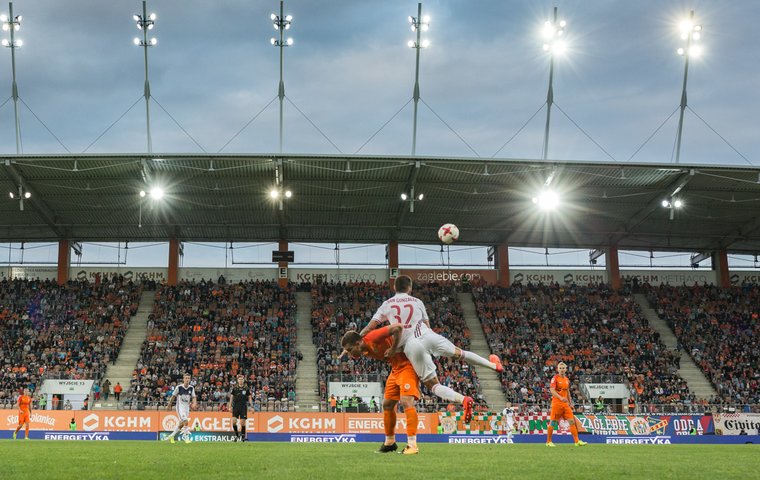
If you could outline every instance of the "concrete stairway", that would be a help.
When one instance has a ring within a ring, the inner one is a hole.
[[[715,390],[699,368],[693,361],[688,352],[682,352],[678,373],[687,383],[690,391],[694,393],[698,399],[707,399],[716,394]],[[651,308],[647,297],[643,294],[635,294],[634,296],[636,301],[640,306],[644,315],[654,330],[659,333],[662,341],[669,349],[675,350],[677,346],[677,339],[665,320],[661,319],[653,308]]]
[[[486,339],[480,322],[477,315],[477,310],[470,293],[464,292],[458,294],[458,298],[463,310],[464,320],[471,333],[471,343],[470,348],[473,352],[486,358],[490,355],[491,351]],[[472,365],[479,379],[482,393],[488,405],[490,411],[501,412],[506,405],[506,398],[502,389],[498,374],[494,371],[486,367]]]
[[[297,312],[296,316],[297,332],[297,349],[304,357],[298,364],[296,380],[296,409],[302,411],[311,411],[319,406],[317,358],[316,348],[312,341],[311,310],[312,304],[310,292],[296,292]]]
[[[152,312],[156,292],[144,290],[140,298],[137,314],[130,320],[130,324],[126,334],[116,363],[108,366],[104,379],[109,379],[111,386],[111,393],[118,381],[123,389],[120,399],[124,400],[130,388],[132,374],[140,357],[141,349],[147,335],[147,327],[149,316]],[[115,408],[119,406],[112,392],[108,401],[101,400],[93,405],[93,409],[106,409]]]

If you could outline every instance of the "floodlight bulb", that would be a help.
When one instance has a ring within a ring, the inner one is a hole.
[[[686,53],[685,52],[684,48],[678,48],[677,50],[677,54],[682,56]]]
[[[567,22],[565,20],[561,20],[559,23],[560,27],[563,28],[567,25]]]
[[[562,41],[558,41],[553,44],[552,48],[552,52],[556,54],[560,54],[560,55],[565,53],[567,49],[566,43]]]
[[[274,189],[273,188],[270,192],[270,197],[274,199],[278,198],[279,194],[278,190]]]
[[[285,197],[287,198],[291,198],[292,196],[292,191],[288,190],[286,190],[285,193]]]
[[[416,32],[416,24],[412,24],[410,27],[410,28],[412,32]]]
[[[411,41],[408,41],[407,45],[409,46],[407,47],[414,48],[415,46],[415,42],[410,40]]]
[[[20,39],[15,42],[15,44],[18,48],[19,47],[23,46],[23,40]]]
[[[430,17],[429,15],[425,15],[423,18],[423,22],[425,23],[429,23],[430,21]]]
[[[273,21],[275,21],[277,19],[277,15],[273,13],[270,15],[270,19]]]
[[[422,200],[424,199],[424,194],[419,194],[417,199],[421,201]]]
[[[27,191],[27,192],[24,193],[24,198],[27,199],[31,198],[31,193]]]
[[[139,193],[139,195],[142,199],[143,198],[146,196],[146,192],[143,190],[142,189]]]
[[[3,46],[8,47],[10,43],[9,42],[7,39],[2,39],[2,42],[1,42]]]
[[[689,49],[689,56],[699,57],[701,55],[702,51],[702,47],[699,45],[691,45]]]
[[[427,39],[426,39],[422,41],[422,47],[425,48],[429,47],[430,45],[430,41]]]
[[[157,19],[157,15],[155,13],[151,13],[149,16],[149,19],[153,21],[155,21]]]
[[[164,196],[164,192],[162,188],[157,186],[154,186],[150,191],[150,196],[155,200],[159,200]]]
[[[702,28],[702,25],[696,25],[693,27],[693,31],[697,32],[701,32]]]
[[[133,16],[133,20],[137,22],[139,22],[141,19],[140,15],[134,14]]]
[[[683,206],[683,202],[679,199],[680,200],[675,200],[673,204],[675,208],[681,208]]]
[[[2,26],[2,30],[4,31],[8,31],[9,29],[9,27],[7,23],[4,23]]]
[[[700,40],[701,36],[701,33],[697,31],[695,31],[692,35],[693,40],[697,40],[696,41]]]
[[[683,20],[680,24],[680,30],[683,32],[687,32],[687,33],[693,29],[693,23],[689,20]]]
[[[271,45],[275,45],[276,44],[276,40],[273,36],[270,40]]]
[[[555,33],[555,29],[553,25],[549,22],[546,22],[542,30],[542,35],[545,39],[549,39],[553,37]]]
[[[287,15],[285,18],[286,21],[288,22],[292,21],[293,18],[292,15]]]
[[[680,36],[681,39],[684,40],[688,39],[688,35],[690,35],[686,32],[682,32]]]
[[[410,16],[408,16],[408,19],[409,23],[415,23],[415,21],[414,17]],[[4,19],[3,21],[5,21]]]
[[[1,14],[3,15],[0,15],[0,22],[7,22],[8,18],[9,17],[5,14]]]
[[[543,190],[539,195],[536,202],[540,209],[547,211],[556,209],[559,204],[559,197],[555,191],[549,190]]]
[[[292,38],[288,38],[287,41],[287,45],[290,46],[293,44],[293,40]]]
[[[15,24],[14,26],[14,30],[17,31],[21,30],[20,29],[20,25],[19,24]]]
[[[273,26],[275,30],[279,30],[279,27],[277,23],[274,23]]]
[[[149,23],[151,24],[148,24],[147,29],[149,30],[153,29],[155,25],[153,23]]]
[[[20,23],[23,17],[21,16],[23,15],[19,15],[15,17],[16,22],[19,22]]]
[[[154,36],[154,38],[151,38],[150,43],[153,46],[157,45],[157,40]]]
[[[285,24],[284,29],[287,30],[291,28],[291,24],[290,23],[286,23],[288,24]]]
[[[135,37],[133,40],[134,45],[139,46],[141,42],[139,38]]]
[[[13,192],[9,192],[9,198],[11,199],[15,199],[15,196]]]
[[[668,208],[670,206],[670,202],[667,200],[662,200],[661,205],[663,206],[661,207]]]
[[[543,49],[544,51],[548,51],[550,48],[551,47],[547,44],[543,44]]]
[[[421,27],[423,32],[425,32],[429,30],[429,25],[427,24],[422,24],[422,26]]]
[[[406,193],[402,193],[400,196],[403,201],[405,201],[409,198],[408,197]]]

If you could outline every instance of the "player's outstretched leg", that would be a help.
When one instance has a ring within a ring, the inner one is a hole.
[[[469,364],[474,365],[480,365],[498,372],[503,371],[503,367],[500,359],[495,355],[491,355],[488,360],[473,352],[464,350],[456,347],[454,355],[455,358],[459,358]]]

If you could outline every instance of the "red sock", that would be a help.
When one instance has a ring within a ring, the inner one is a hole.
[[[391,437],[395,435],[395,429],[397,417],[395,408],[391,409],[383,409],[384,429],[386,437]]]
[[[574,441],[577,443],[579,441],[577,425],[576,427],[575,423],[572,423],[570,426],[570,430],[574,439]]]
[[[416,436],[418,428],[418,414],[415,407],[412,407],[405,409],[405,413],[407,422],[407,435],[412,437]]]
[[[552,442],[552,437],[553,431],[554,429],[552,425],[550,425],[548,426],[547,435],[547,443]]]

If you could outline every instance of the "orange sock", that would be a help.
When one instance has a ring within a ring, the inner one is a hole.
[[[551,424],[548,426],[547,433],[547,443],[552,442],[552,436],[554,428]]]
[[[570,426],[570,430],[574,439],[574,441],[577,443],[579,441],[577,425],[576,427],[575,423],[572,423]]]
[[[25,437],[28,438],[29,436],[29,424],[27,423],[25,427]]]
[[[383,409],[384,429],[386,437],[390,437],[394,436],[395,432],[396,421],[397,417],[395,408],[391,409]]]
[[[415,407],[405,409],[405,413],[407,421],[407,435],[412,437],[416,437],[417,432],[418,428],[418,414]]]

